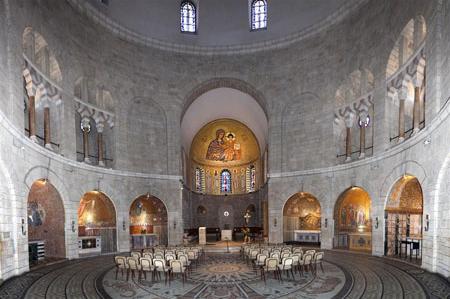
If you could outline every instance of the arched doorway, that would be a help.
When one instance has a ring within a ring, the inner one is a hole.
[[[110,198],[100,191],[90,191],[85,193],[81,199],[78,214],[78,223],[79,245],[80,255],[89,254],[117,252],[117,240],[116,217],[116,213],[115,208]]]
[[[403,175],[393,186],[387,199],[385,210],[385,256],[411,257],[414,256],[417,260],[421,260],[422,237],[423,223],[423,195],[420,183],[415,176],[408,175]]]
[[[28,197],[27,205],[28,225],[29,256],[30,266],[44,260],[52,260],[66,257],[65,240],[65,214],[63,202],[57,189],[46,179],[41,179],[34,182],[31,187]]]
[[[283,210],[283,238],[284,242],[320,243],[321,221],[321,207],[319,201],[312,194],[304,192],[299,192],[290,197],[285,204]]]
[[[369,194],[363,189],[359,187],[350,187],[340,195],[336,203],[334,211],[335,234],[334,243],[334,247],[346,249],[371,252],[372,248],[372,239],[371,214],[370,208],[371,206],[371,200]]]
[[[168,245],[168,217],[167,210],[163,202],[159,199],[151,195],[147,194],[148,195],[142,195],[135,199],[132,204],[129,211],[130,219],[131,248],[138,249],[149,247],[156,245]]]

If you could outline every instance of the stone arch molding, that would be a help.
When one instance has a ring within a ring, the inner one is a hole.
[[[223,87],[235,89],[247,94],[254,98],[259,105],[260,105],[266,116],[267,120],[269,120],[269,116],[267,112],[267,101],[262,93],[250,84],[242,80],[234,78],[214,78],[201,83],[193,88],[186,96],[183,101],[184,104],[180,118],[180,124],[183,119],[185,114],[185,113],[191,104],[199,97],[203,94],[211,90]]]
[[[71,247],[73,247],[70,241],[71,237],[69,236],[74,236],[78,234],[78,230],[77,228],[78,222],[78,218],[76,212],[74,215],[73,211],[77,211],[77,206],[75,202],[70,200],[70,195],[68,191],[69,189],[61,178],[53,171],[47,167],[43,166],[36,166],[29,169],[24,178],[23,182],[25,186],[26,190],[25,201],[27,197],[34,182],[40,179],[47,179],[54,187],[58,192],[62,201],[64,210],[64,217],[65,243],[66,257],[71,258]],[[76,227],[75,232],[72,231],[72,221]]]
[[[283,194],[281,207],[281,214],[283,213],[284,209],[285,206],[289,199],[296,194],[301,192],[308,193],[314,196],[317,200],[322,210],[326,207],[326,201],[323,199],[327,198],[327,196],[326,191],[317,187],[315,187],[317,186],[314,184],[309,185],[305,188],[298,188],[298,186],[293,187],[287,189]],[[285,195],[288,194],[287,196]]]
[[[398,180],[401,177],[405,174],[409,174],[415,176],[423,188],[427,178],[426,172],[422,165],[417,162],[413,161],[406,161],[394,167],[390,173],[386,176],[380,189],[378,205],[382,203],[384,208],[388,199],[391,190],[394,185]],[[424,197],[424,207],[426,201]]]

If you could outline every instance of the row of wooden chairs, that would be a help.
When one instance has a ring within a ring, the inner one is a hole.
[[[164,273],[165,284],[175,276],[181,275],[184,283],[187,277],[188,272],[192,272],[192,265],[198,266],[197,265],[199,258],[199,252],[192,250],[188,250],[184,251],[179,251],[175,253],[168,252],[163,254],[159,251],[152,252],[148,251],[132,251],[128,257],[124,256],[115,256],[116,272],[116,280],[118,277],[119,270],[124,277],[124,271],[126,271],[126,280],[129,280],[130,272],[132,279],[136,277],[135,271],[139,274],[138,280],[140,280],[143,274],[145,279],[147,279],[147,273],[152,273],[152,282],[157,278],[161,281],[161,273]]]

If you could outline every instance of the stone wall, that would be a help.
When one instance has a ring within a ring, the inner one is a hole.
[[[334,234],[333,212],[335,203],[340,194],[350,186],[360,186],[368,192],[372,200],[372,218],[378,217],[381,226],[373,229],[373,255],[383,255],[384,241],[384,206],[391,187],[403,174],[408,173],[418,178],[424,192],[424,213],[429,219],[429,229],[424,231],[423,268],[450,276],[450,253],[449,155],[447,144],[450,106],[447,102],[450,65],[446,55],[450,49],[450,22],[446,16],[449,4],[436,0],[367,1],[359,10],[333,26],[286,47],[238,55],[189,55],[147,47],[129,42],[92,23],[64,1],[2,0],[0,4],[0,133],[0,237],[0,279],[5,279],[28,270],[27,234],[22,234],[22,220],[26,220],[26,206],[29,189],[36,179],[47,178],[60,193],[65,211],[66,257],[78,258],[77,232],[71,229],[77,226],[77,210],[80,199],[85,192],[98,188],[112,199],[117,211],[118,250],[129,250],[129,209],[134,198],[147,192],[162,200],[168,209],[169,244],[181,243],[183,227],[191,222],[183,216],[187,202],[182,203],[181,170],[180,119],[190,95],[205,82],[227,78],[245,82],[266,99],[263,108],[269,117],[268,172],[269,238],[271,242],[282,242],[283,206],[287,198],[300,191],[309,192],[319,200],[322,208],[322,248],[331,248]],[[418,14],[423,15],[428,27],[425,48],[427,61],[426,92],[426,127],[414,137],[398,145],[390,143],[389,136],[392,113],[387,112],[386,67],[389,54],[404,26]],[[60,156],[30,141],[24,134],[24,110],[22,32],[28,25],[43,35],[59,63],[62,74],[61,88],[64,92],[61,105]],[[373,157],[342,165],[337,161],[333,140],[333,124],[336,90],[355,69],[369,69],[374,75]],[[86,73],[95,75],[95,80],[111,91],[116,117],[112,141],[115,170],[107,169],[76,162],[76,113],[72,97],[77,80]]]

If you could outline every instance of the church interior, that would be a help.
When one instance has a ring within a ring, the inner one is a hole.
[[[450,1],[442,0],[126,0],[0,0],[0,190],[0,298],[217,298],[450,298],[450,147],[450,88]]]

